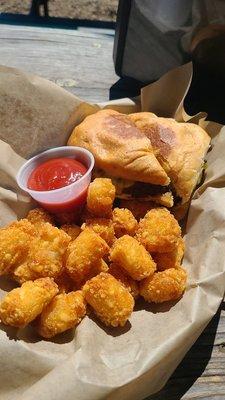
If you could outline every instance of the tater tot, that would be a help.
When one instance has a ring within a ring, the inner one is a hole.
[[[179,298],[185,290],[187,277],[186,271],[182,268],[176,269],[172,268],[164,271],[155,273],[154,275],[147,278],[140,282],[140,286],[139,287],[141,296],[143,296],[146,301],[156,303],[161,303],[167,301],[175,300]]]
[[[112,220],[105,218],[90,218],[92,219],[87,219],[83,225],[82,224],[81,228],[83,231],[86,227],[94,230],[95,234],[96,233],[104,239],[109,246],[111,246],[115,240],[115,235]]]
[[[70,236],[72,240],[74,240],[78,237],[81,232],[81,230],[80,226],[79,226],[75,224],[65,224],[60,227],[60,229],[61,229],[65,232]]]
[[[10,273],[10,277],[21,285],[25,282],[27,281],[34,280],[36,279],[36,275],[32,269],[30,268],[28,263],[27,262],[23,262],[25,263],[22,263],[17,267]]]
[[[27,216],[27,219],[33,224],[37,226],[42,223],[48,222],[49,223],[53,225],[54,225],[54,219],[52,215],[45,210],[41,208],[36,208],[31,210],[30,210]]]
[[[126,271],[127,274],[131,276],[135,280],[141,280],[154,273],[156,269],[156,265],[151,256],[143,246],[134,238],[127,235],[125,235],[120,238],[116,240],[111,250],[110,254],[110,258],[112,262],[117,264]]]
[[[53,279],[49,278],[41,278],[34,281],[30,281],[26,282],[19,288],[14,289],[7,294],[0,303],[0,319],[4,324],[9,325],[20,328],[24,327],[30,322],[36,318],[53,298],[58,292],[58,288]]]
[[[0,275],[8,274],[25,260],[27,256],[30,246],[36,236],[36,231],[33,225],[27,220],[23,219],[18,222],[14,222],[6,227],[1,229],[0,230]]]
[[[26,218],[10,223],[9,225],[1,229],[13,229],[11,230],[17,229],[21,229],[19,230],[29,235],[31,236],[29,237],[35,237],[37,236],[37,232],[34,226]]]
[[[157,270],[162,271],[171,268],[177,268],[181,266],[181,262],[184,254],[184,242],[182,238],[180,238],[177,243],[175,250],[171,252],[163,253],[156,253],[152,254],[152,256],[157,265]]]
[[[43,277],[50,277],[55,278],[62,272],[64,256],[71,238],[65,232],[55,227],[48,223],[41,223],[38,228],[38,236],[33,242],[29,249],[25,262],[18,266],[14,271],[13,275],[15,280],[21,284],[28,280],[32,280]]]
[[[116,278],[130,293],[134,298],[135,299],[138,297],[139,293],[139,288],[137,282],[134,280],[129,276],[125,274],[124,270],[117,265],[112,263],[109,267],[108,272],[110,274]]]
[[[90,229],[85,229],[68,247],[66,263],[66,269],[69,274],[76,284],[80,285],[84,281],[89,277],[91,273],[95,274],[96,268],[99,264],[101,260],[108,252],[109,248],[106,242],[98,235],[94,231]]]
[[[86,303],[83,295],[81,291],[77,291],[75,292],[71,292],[67,294],[60,294],[56,296],[52,300],[43,311],[39,318],[37,325],[37,330],[40,335],[45,338],[51,338],[56,335],[60,333],[64,332],[74,327],[79,324],[86,313]]]
[[[118,238],[126,234],[131,235],[129,236],[134,236],[135,233],[137,228],[138,224],[137,220],[134,217],[130,210],[123,208],[115,208],[113,211],[113,215],[112,219],[113,221],[113,225],[116,237]]]
[[[140,220],[138,229],[137,230],[136,237],[140,243],[144,245],[146,249],[150,252],[156,252],[163,253],[173,251],[175,250],[178,240],[181,236],[181,229],[178,223],[174,217],[167,209],[163,208],[156,208],[151,210],[146,214],[144,218]]]
[[[87,201],[87,209],[96,216],[103,217],[107,217],[111,215],[112,210],[112,206],[115,199],[115,187],[112,183],[111,179],[105,178],[96,178],[89,186],[88,190]]]
[[[125,200],[124,199],[120,200],[120,207],[123,208],[129,209],[132,213],[133,215],[136,219],[138,221],[146,215],[146,213],[156,206],[155,203],[148,201],[129,200]]]
[[[106,325],[115,327],[120,326],[124,326],[126,322],[130,316],[133,310],[134,304],[134,300],[132,296],[126,288],[118,281],[111,275],[107,273],[101,273],[95,277],[90,280],[84,285],[83,290],[84,295],[87,302],[92,308],[101,321]]]

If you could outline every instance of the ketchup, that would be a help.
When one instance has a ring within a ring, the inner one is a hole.
[[[56,159],[51,159],[41,164],[34,169],[28,178],[27,187],[32,190],[41,191],[49,191],[67,186],[77,181],[87,172],[87,168],[83,164],[76,160],[71,158],[54,158]]]

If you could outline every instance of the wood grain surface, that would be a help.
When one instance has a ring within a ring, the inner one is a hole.
[[[38,75],[48,79],[63,87],[69,91],[86,100],[94,102],[99,101],[106,101],[109,97],[109,88],[118,78],[115,73],[112,60],[113,40],[113,31],[110,30],[106,31],[89,29],[89,30],[80,28],[76,30],[72,30],[9,25],[1,25],[0,26],[0,64],[18,68]]]
[[[113,31],[90,29],[71,30],[4,25],[0,25],[0,63],[34,73],[51,80],[71,92],[89,101],[106,101],[109,96],[109,88],[118,79],[115,74],[112,60],[113,38]],[[176,370],[162,391],[148,398],[148,400],[225,400],[225,303],[222,304],[218,312]]]
[[[148,400],[201,400],[225,400],[225,302],[223,302],[219,310],[197,341],[186,355],[185,357],[163,389],[158,393],[145,399]]]

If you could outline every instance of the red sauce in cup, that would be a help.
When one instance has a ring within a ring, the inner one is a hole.
[[[78,161],[71,158],[54,158],[56,159],[51,159],[41,164],[34,169],[29,177],[27,184],[27,187],[32,190],[41,191],[48,191],[58,189],[69,185],[77,181],[87,172],[87,168],[83,164]]]
[[[29,189],[39,191],[49,191],[62,188],[68,186],[77,181],[87,172],[87,168],[80,162],[74,159],[65,157],[63,158],[57,158],[51,159],[37,166],[31,173],[28,179],[27,186]],[[73,199],[69,201],[61,203],[49,203],[39,202],[43,207],[49,211],[54,213],[75,212],[79,215],[86,200],[87,194],[87,188]]]

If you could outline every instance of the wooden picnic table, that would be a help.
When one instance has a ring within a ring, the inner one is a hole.
[[[119,78],[115,75],[112,58],[114,32],[110,30],[87,28],[81,28],[74,30],[33,27],[1,24],[0,29],[0,63],[5,65],[14,67],[37,74],[52,81],[86,100],[96,102],[108,100],[110,87]],[[225,302],[223,302],[218,312],[179,366],[164,388],[159,393],[149,397],[148,400],[186,400],[190,399],[203,400],[225,400]]]

